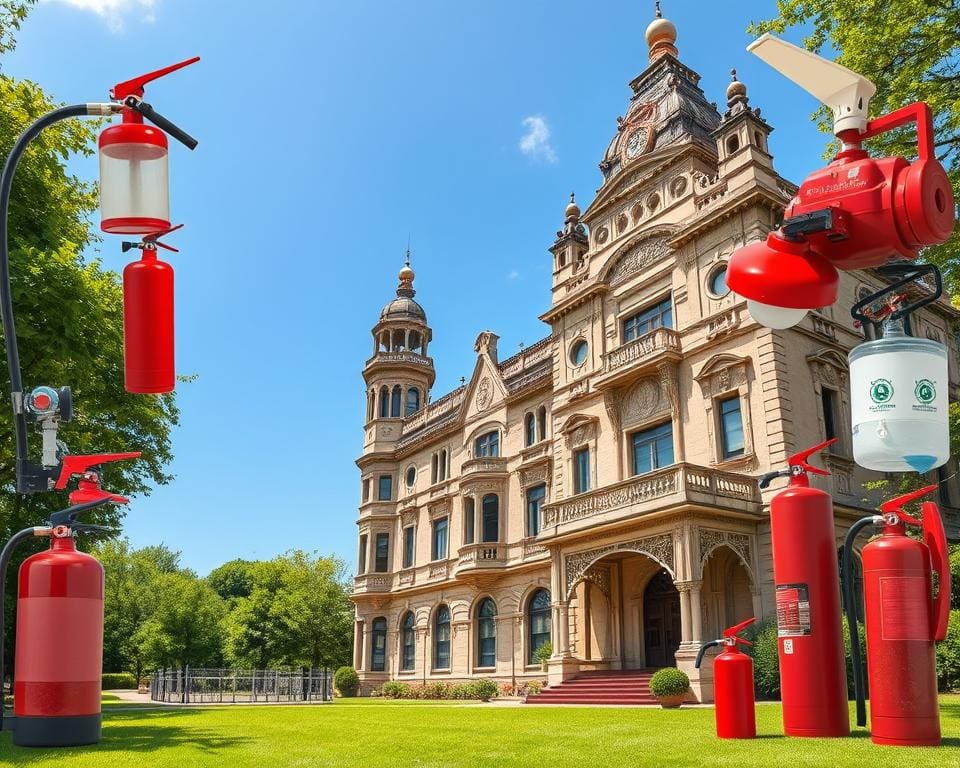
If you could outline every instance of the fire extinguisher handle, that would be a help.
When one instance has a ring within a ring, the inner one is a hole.
[[[137,112],[191,150],[196,148],[198,141],[171,121],[156,112],[150,104],[142,101],[134,96],[128,96],[124,101],[125,106]]]
[[[108,503],[117,503],[110,496],[71,506],[65,509],[51,514],[48,521],[50,527],[55,527],[59,525],[71,525],[79,515],[85,512]]]
[[[937,597],[932,607],[931,616],[931,635],[933,640],[937,642],[945,640],[948,629],[950,612],[951,582],[951,573],[945,528],[937,504],[925,501],[922,505],[922,514],[924,541],[929,551],[932,570],[937,572],[939,581]]]

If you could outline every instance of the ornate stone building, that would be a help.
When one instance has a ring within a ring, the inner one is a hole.
[[[820,459],[833,473],[821,483],[836,499],[838,544],[847,526],[869,507],[860,484],[870,476],[852,463],[846,352],[864,338],[847,311],[860,293],[881,283],[870,273],[844,276],[839,305],[812,313],[795,329],[776,332],[759,326],[725,284],[726,261],[738,246],[764,238],[797,188],[776,172],[768,143],[771,130],[734,74],[722,114],[698,87],[699,75],[679,60],[675,25],[658,16],[646,30],[650,63],[630,84],[630,101],[600,164],[603,183],[585,212],[571,199],[553,246],[552,304],[541,318],[550,328],[547,337],[506,360],[499,360],[496,335],[485,330],[476,341],[477,364],[465,385],[432,399],[434,374],[426,312],[414,298],[414,274],[408,263],[400,273],[400,286],[373,329],[373,353],[363,371],[367,394],[360,514],[354,662],[366,692],[391,679],[422,681],[488,677],[510,682],[543,677],[533,652],[551,638],[550,682],[590,669],[626,669],[676,665],[690,673],[697,697],[711,697],[710,669],[692,669],[699,644],[746,617],[771,618],[774,604],[768,502],[781,485],[761,494],[756,477],[784,465],[788,455],[835,435],[840,441]],[[943,301],[915,320],[914,333],[948,342],[952,391],[958,378],[956,348],[951,328],[958,315]],[[942,486],[955,533],[956,483]]]

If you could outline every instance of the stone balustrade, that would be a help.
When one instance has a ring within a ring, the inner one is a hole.
[[[610,373],[629,365],[633,366],[642,361],[652,359],[664,353],[672,353],[678,356],[681,352],[681,337],[678,332],[668,328],[657,328],[603,355],[604,373]]]

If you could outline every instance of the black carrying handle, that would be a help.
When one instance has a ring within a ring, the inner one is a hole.
[[[60,511],[51,514],[49,520],[50,527],[55,527],[59,525],[71,525],[79,515],[91,509],[93,509],[107,503],[116,503],[113,499],[108,496],[103,498],[72,506]]]
[[[701,646],[695,661],[695,668],[699,670],[706,651],[712,647],[725,644],[723,640],[714,640]]]
[[[128,96],[124,101],[125,106],[137,112],[191,150],[196,148],[198,141],[172,122],[155,111],[150,104],[142,101],[133,96]]]

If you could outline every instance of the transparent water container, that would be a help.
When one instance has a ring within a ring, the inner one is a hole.
[[[906,336],[900,320],[885,324],[884,338],[859,345],[849,352],[854,459],[861,467],[886,472],[926,472],[945,463],[949,458],[948,375],[947,351],[944,345],[934,341]]]
[[[125,122],[106,129],[99,139],[101,230],[113,234],[147,234],[168,230],[170,223],[168,181],[168,150],[166,138],[162,131],[143,124]]]

